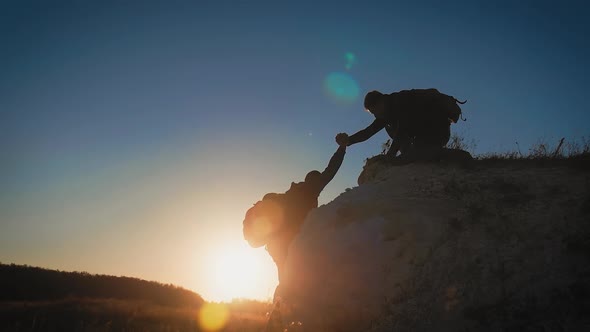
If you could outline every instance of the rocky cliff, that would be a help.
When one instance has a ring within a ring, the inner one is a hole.
[[[397,166],[377,158],[369,160],[359,179],[359,186],[348,190],[333,201],[313,211],[290,249],[285,286],[289,306],[286,319],[301,320],[305,331],[573,331],[590,330],[590,165],[586,157],[567,160],[476,160],[468,164],[415,163]]]

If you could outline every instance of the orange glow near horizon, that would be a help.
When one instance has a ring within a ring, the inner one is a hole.
[[[243,298],[266,301],[270,299],[278,282],[276,268],[270,257],[264,248],[260,248],[254,249],[248,246],[245,242],[233,245],[226,245],[211,251],[208,261],[206,273],[209,280],[208,287],[201,292],[206,301],[229,302],[234,299]]]

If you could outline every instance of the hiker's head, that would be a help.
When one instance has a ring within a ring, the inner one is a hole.
[[[375,90],[366,94],[364,101],[364,108],[371,113],[377,117],[382,117],[383,113],[385,109],[385,100],[384,95],[380,92]]]
[[[308,173],[305,178],[305,182],[310,183],[319,182],[321,178],[321,174],[319,171],[315,170],[313,170]]]

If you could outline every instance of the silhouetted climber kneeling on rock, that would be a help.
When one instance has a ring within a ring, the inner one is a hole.
[[[376,119],[367,127],[348,137],[347,145],[352,145],[368,139],[384,128],[392,139],[392,143],[387,155],[393,157],[399,152],[402,157],[414,152],[432,152],[441,151],[450,140],[450,125],[457,122],[461,116],[461,110],[458,104],[463,104],[467,101],[462,102],[451,96],[441,93],[436,89],[412,89],[388,94],[384,94],[378,91],[371,91],[365,96],[364,103],[365,109],[374,115]],[[345,141],[344,136],[339,136]]]
[[[281,194],[275,193],[268,193],[263,198],[247,211],[243,225],[243,231],[244,237],[252,247],[256,248],[264,245],[277,266],[279,283],[274,294],[274,301],[277,308],[279,304],[278,298],[281,294],[281,283],[284,278],[284,267],[290,244],[298,233],[308,213],[318,206],[318,197],[326,185],[332,180],[342,164],[346,151],[346,144],[339,143],[339,147],[330,160],[326,169],[322,173],[316,170],[308,172],[303,182],[292,183],[290,189]],[[278,309],[270,316],[269,325],[280,316]],[[336,137],[338,142],[343,141],[341,135]]]

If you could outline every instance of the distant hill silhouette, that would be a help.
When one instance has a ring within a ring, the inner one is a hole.
[[[119,277],[103,275],[94,275],[84,272],[64,272],[23,265],[8,264],[0,264],[0,284],[2,288],[0,295],[0,331],[45,332],[80,331],[163,331],[196,332],[204,331],[200,318],[202,309],[210,308],[198,294],[179,287],[127,277]],[[248,300],[238,300],[216,308],[226,308],[229,313],[223,331],[261,331],[266,321],[266,313],[270,304]]]
[[[168,285],[136,278],[101,275],[94,275],[84,272],[66,272],[13,264],[0,264],[0,284],[3,290],[0,294],[0,301],[51,301],[69,298],[112,299],[131,301],[144,301],[159,305],[173,307],[198,307],[205,302],[201,296],[191,291],[172,285]]]

